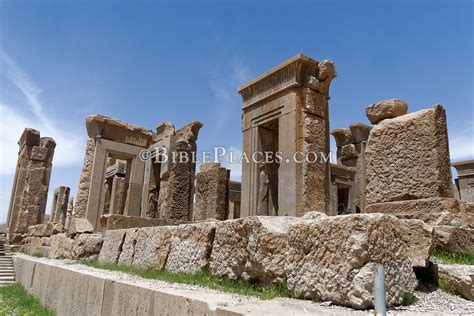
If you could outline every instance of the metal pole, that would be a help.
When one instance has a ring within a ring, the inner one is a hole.
[[[374,278],[374,302],[376,315],[386,316],[386,298],[384,282],[384,268],[383,264],[377,264],[375,273]]]

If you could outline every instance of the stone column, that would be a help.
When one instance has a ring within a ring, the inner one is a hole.
[[[220,163],[208,163],[200,165],[200,171],[196,176],[196,188],[194,214],[194,220],[204,220],[213,218],[219,220],[223,220],[228,219],[229,205],[229,188],[230,170],[220,166]]]
[[[18,143],[20,147],[18,157],[17,171],[15,176],[7,219],[7,228],[10,235],[27,233],[28,227],[34,225],[42,223],[44,216],[51,173],[52,165],[52,161],[56,144],[52,138],[45,137],[41,138],[39,131],[26,127]]]
[[[69,201],[70,187],[60,186],[54,190],[52,208],[50,216],[50,222],[57,224],[65,225],[67,215],[68,203]]]
[[[189,124],[176,132],[175,155],[177,160],[172,162],[168,179],[161,182],[160,195],[159,201],[160,205],[160,218],[164,219],[169,223],[182,223],[192,220],[195,173],[195,161],[192,160],[196,153],[197,147],[196,143],[199,131],[203,124],[197,121]],[[182,159],[179,157],[186,157],[190,160]]]

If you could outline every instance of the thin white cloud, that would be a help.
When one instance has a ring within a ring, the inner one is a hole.
[[[464,128],[456,128],[450,129],[448,133],[449,137],[450,157],[452,162],[460,161],[461,160],[474,159],[474,121],[469,124]]]
[[[25,127],[35,128],[41,132],[41,136],[48,136],[54,138],[57,144],[53,164],[57,166],[63,166],[81,164],[85,140],[82,131],[77,132],[60,130],[55,122],[44,113],[44,106],[40,99],[41,89],[34,83],[26,72],[9,56],[4,51],[0,50],[0,63],[1,75],[11,82],[18,90],[25,99],[24,107],[32,111],[19,112],[20,106],[6,103],[10,102],[4,100],[0,107],[0,146],[2,153],[1,158],[0,175],[14,174],[18,151],[18,147],[17,142],[22,132]]]

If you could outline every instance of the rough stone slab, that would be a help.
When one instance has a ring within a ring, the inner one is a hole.
[[[116,214],[108,214],[100,217],[100,222],[102,231],[133,228],[161,226],[165,225],[165,220],[156,218],[149,218],[134,216],[128,216]]]
[[[474,266],[470,265],[456,265],[438,264],[438,275],[440,279],[444,279],[450,283],[462,297],[469,300],[474,301]]]
[[[68,233],[72,234],[76,234],[93,232],[94,229],[92,224],[85,218],[81,218],[75,217],[73,218],[72,218],[68,229]]]
[[[446,121],[445,110],[441,105],[435,105],[434,107],[391,119],[385,119],[371,129],[365,154],[365,159],[367,179],[367,186],[366,191],[368,204],[396,201],[443,197],[451,198],[453,195]]]
[[[463,226],[459,227],[455,226],[435,226],[434,229],[433,243],[435,248],[451,253],[460,253],[468,251],[474,254],[474,229],[467,226]]]
[[[413,267],[427,267],[430,257],[433,244],[433,227],[420,220],[412,219],[408,219],[406,220],[400,220],[401,235],[402,239],[405,243],[407,250],[406,254],[411,261]]]
[[[109,230],[104,233],[104,240],[103,245],[100,251],[98,260],[102,263],[106,263],[115,264],[117,263],[122,250],[122,246],[125,238],[126,230],[122,229],[120,230]]]
[[[366,114],[368,118],[372,124],[376,124],[385,119],[398,117],[407,114],[408,107],[407,103],[401,100],[397,99],[388,99],[371,105],[366,108]]]
[[[125,239],[123,239],[122,250],[121,252],[117,263],[123,265],[132,265],[134,257],[135,248],[136,240],[137,242],[138,229],[128,229],[127,231],[126,229]]]
[[[71,254],[74,243],[74,240],[70,238],[63,233],[59,233],[61,234],[54,235],[50,237],[51,243],[50,249],[49,258],[72,258],[72,254]]]
[[[453,198],[429,198],[427,199],[419,199],[403,201],[398,201],[383,203],[376,203],[367,205],[366,210],[367,213],[382,213],[394,215],[401,218],[410,219],[420,219],[427,223],[434,225],[460,225],[474,221],[474,212],[470,213],[465,210],[461,211],[463,203]]]
[[[40,237],[45,236],[49,236],[53,235],[53,230],[54,224],[50,222],[49,223],[33,225],[28,227],[28,235],[31,236],[36,236]]]
[[[290,223],[300,222],[300,219],[295,217],[279,217],[254,216],[233,220],[229,220],[222,222],[218,222],[217,225],[211,257],[210,268],[213,274],[232,279],[243,279],[247,281],[256,281],[265,284],[282,282],[285,278],[285,269],[287,254],[287,243],[288,231]]]
[[[216,163],[212,163],[208,164],[201,164],[200,171],[196,176],[195,200],[194,207],[194,220],[204,220],[212,218],[220,220],[224,220],[227,218],[229,210],[228,198],[229,192],[229,177],[230,173],[226,168],[220,167],[220,164]]]
[[[171,245],[171,237],[177,227],[170,226],[163,226],[161,227],[150,227],[140,228],[137,234],[132,265],[144,269],[155,269],[160,270],[164,269]]]
[[[171,245],[169,254],[166,263],[165,269],[173,273],[178,273],[182,272],[187,273],[197,273],[209,265],[210,257],[215,234],[216,227],[216,223],[200,223],[196,224],[186,224],[178,226],[171,238]]]
[[[98,234],[89,234],[80,234],[75,237],[71,253],[71,259],[77,260],[80,259],[87,258],[98,255],[101,249],[103,242],[102,235]]]
[[[375,269],[378,263],[384,264],[385,270],[385,286],[387,293],[387,302],[389,306],[402,304],[404,291],[413,292],[417,284],[410,259],[407,255],[407,250],[401,235],[400,222],[396,217],[380,214],[358,214],[351,215],[328,217],[322,217],[312,220],[306,220],[290,225],[288,233],[288,249],[285,254],[287,281],[289,289],[300,297],[320,301],[331,301],[335,304],[361,309],[373,307],[374,302],[373,293],[373,281]]]

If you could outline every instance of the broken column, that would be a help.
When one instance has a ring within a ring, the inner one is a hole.
[[[381,102],[368,108],[366,113],[372,113],[369,119],[377,124],[371,129],[366,151],[367,189],[366,187],[367,212],[381,212],[388,213],[426,220],[428,216],[438,213],[454,211],[452,207],[456,204],[453,198],[445,109],[439,104],[434,107],[405,115],[407,106],[403,101],[395,99]]]
[[[229,212],[228,219],[235,219],[240,218],[241,206],[241,183],[236,181],[229,181]]]
[[[328,60],[318,62],[300,53],[239,88],[243,101],[242,129],[243,133],[243,151],[250,161],[242,161],[242,216],[261,215],[280,215],[301,216],[309,211],[318,211],[327,212],[329,208],[329,160],[324,158],[329,156],[329,123],[328,112],[329,86],[336,73],[334,64]],[[277,152],[282,152],[282,162],[275,161],[264,163],[263,158],[264,152],[273,153],[274,158]]]
[[[201,122],[195,121],[176,131],[175,140],[175,146],[174,151],[176,159],[171,164],[168,178],[162,180],[163,185],[160,189],[160,196],[159,200],[160,204],[160,216],[168,223],[173,223],[173,224],[186,222],[192,220],[193,208],[194,187],[196,163],[195,158],[197,147],[196,143],[199,131],[203,125]]]
[[[28,227],[34,225],[42,223],[44,217],[50,178],[52,167],[52,161],[56,144],[52,138],[46,137],[40,137],[40,132],[34,129],[26,128],[20,138],[19,143],[19,150],[17,167],[14,180],[6,226],[10,235],[20,235],[28,232]]]
[[[200,171],[196,176],[195,206],[194,213],[194,220],[202,220],[211,219],[224,220],[228,218],[229,208],[229,186],[230,170],[220,166],[220,163],[205,163],[200,166]]]
[[[70,188],[64,186],[60,186],[54,190],[52,203],[51,207],[50,222],[56,224],[60,224],[65,225],[67,215],[68,205],[69,200]]]

